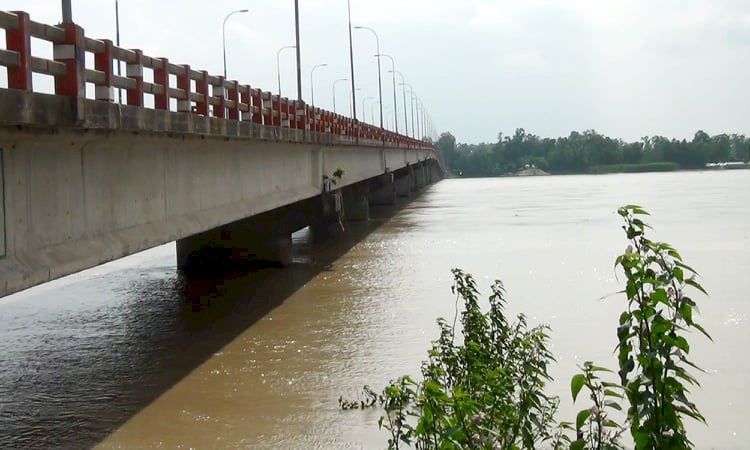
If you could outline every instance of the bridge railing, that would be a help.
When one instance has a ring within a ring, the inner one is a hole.
[[[86,97],[86,83],[94,84],[94,100],[114,102],[117,89],[125,90],[125,104],[136,107],[149,107],[144,100],[146,95],[153,95],[153,108],[238,121],[246,121],[261,125],[310,131],[380,141],[390,146],[432,149],[431,144],[309,105],[304,102],[293,100],[244,84],[192,68],[186,64],[174,64],[167,59],[147,56],[141,50],[116,47],[109,39],[93,39],[85,36],[83,28],[73,23],[49,25],[32,21],[28,13],[21,11],[0,11],[0,26],[6,33],[6,49],[0,48],[0,66],[6,67],[8,88],[34,93],[33,73],[53,76],[55,95]],[[33,56],[31,43],[31,37],[53,43],[53,60]],[[125,64],[125,76],[118,76],[113,68]],[[94,66],[89,68],[86,64],[86,54],[93,54]],[[149,70],[151,77],[143,77]]]

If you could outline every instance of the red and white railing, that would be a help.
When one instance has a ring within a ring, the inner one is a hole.
[[[311,131],[381,141],[392,146],[432,149],[432,144],[357,121],[335,113],[308,105],[304,102],[282,98],[269,92],[210,74],[206,71],[172,63],[166,58],[157,58],[144,55],[142,51],[120,48],[107,39],[93,39],[85,36],[83,28],[73,23],[49,25],[31,21],[28,13],[20,11],[0,11],[0,26],[6,33],[6,49],[0,48],[0,65],[7,68],[8,88],[33,92],[33,73],[54,76],[55,95],[86,97],[86,83],[94,84],[94,100],[114,102],[116,89],[126,90],[126,105],[146,108],[145,95],[153,95],[153,108],[160,110],[173,110],[171,103],[176,99],[176,111],[238,121],[247,121],[262,125]],[[31,37],[53,43],[53,60],[32,55]],[[122,63],[126,66],[125,76],[118,76],[112,69]],[[94,54],[94,68],[86,67],[86,53]],[[152,82],[144,80],[144,72],[151,71]]]

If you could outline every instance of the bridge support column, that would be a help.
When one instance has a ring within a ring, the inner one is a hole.
[[[342,190],[337,190],[323,195],[319,198],[320,204],[320,211],[314,216],[310,222],[310,228],[314,239],[325,239],[333,233],[343,231],[343,225],[339,219],[340,212],[343,207],[343,194]]]
[[[394,175],[392,172],[388,172],[379,177],[374,181],[372,183],[371,193],[369,199],[371,205],[394,205],[396,201],[396,191],[394,179]]]
[[[425,168],[425,163],[420,163],[414,169],[415,183],[416,191],[422,188],[426,185]]]
[[[357,183],[357,184],[346,187],[342,189],[344,218],[348,221],[366,221],[370,219],[369,210],[369,189],[367,183]]]
[[[407,197],[411,194],[413,182],[411,172],[406,174],[396,178],[394,183],[395,185],[396,195],[399,197]]]
[[[437,182],[441,180],[442,178],[442,172],[440,167],[438,163],[434,162],[430,164],[430,170],[432,181],[433,182]]]

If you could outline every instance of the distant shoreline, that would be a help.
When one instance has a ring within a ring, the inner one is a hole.
[[[449,172],[447,178],[488,178],[542,176],[594,175],[604,175],[622,173],[644,173],[667,172],[698,172],[709,171],[713,172],[718,171],[750,170],[750,164],[747,163],[743,166],[709,166],[701,168],[695,168],[685,169],[674,163],[645,163],[643,164],[602,166],[594,167],[589,172],[566,173],[549,173],[540,169],[532,168],[521,169],[519,172],[500,175],[468,175]],[[650,167],[644,169],[647,164]],[[672,166],[672,164],[676,165],[677,167]]]

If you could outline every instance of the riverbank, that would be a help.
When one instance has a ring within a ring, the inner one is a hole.
[[[589,172],[593,174],[622,173],[635,173],[680,171],[682,168],[678,163],[670,162],[652,162],[650,163],[618,164],[604,165],[591,167]]]

